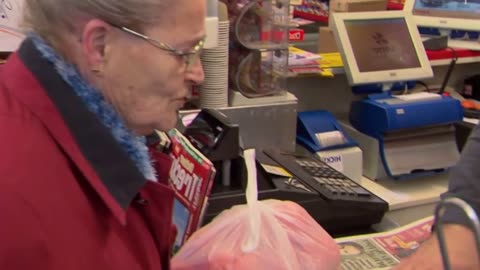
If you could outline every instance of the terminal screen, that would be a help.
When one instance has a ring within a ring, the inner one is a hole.
[[[480,19],[480,1],[476,0],[465,1],[465,0],[460,1],[438,0],[416,0],[414,5],[413,12],[414,15],[424,16],[439,17],[448,18],[471,19]]]
[[[421,64],[415,49],[408,27],[404,18],[383,18],[381,19],[349,20],[345,20],[345,25],[349,41],[352,48],[359,72],[368,72],[416,68],[420,68]]]

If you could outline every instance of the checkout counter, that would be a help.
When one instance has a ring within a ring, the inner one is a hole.
[[[297,125],[298,111],[318,110],[318,104],[312,109],[308,103],[313,99],[324,105],[326,109],[333,112],[337,119],[348,121],[344,110],[338,112],[339,108],[348,110],[349,107],[341,108],[345,102],[357,100],[348,90],[344,76],[340,74],[331,79],[327,79],[319,77],[291,78],[289,84],[295,94],[295,98],[282,102],[272,104],[232,107],[218,109],[240,128],[239,133],[242,140],[242,146],[246,148],[253,147],[259,149],[271,147],[292,151],[297,147],[295,131],[292,127]],[[377,179],[363,175],[358,179],[362,186],[386,202],[388,206],[383,216],[371,228],[376,231],[383,231],[407,224],[419,219],[433,214],[433,210],[441,194],[447,190],[448,182],[448,171],[439,172],[429,175],[422,175],[414,179],[393,180],[389,179]],[[226,198],[225,194],[230,193],[238,198],[227,204],[221,203],[219,208],[212,212],[217,212],[231,204],[242,203],[241,180],[236,182],[237,186],[232,189],[217,186],[216,193],[228,192],[223,195],[219,195],[215,198]],[[268,180],[260,187],[265,189],[264,196],[269,196],[268,192],[277,192],[277,196],[292,196],[291,192],[283,190],[282,183]],[[459,146],[461,148],[473,124],[457,123],[462,129],[456,128],[457,136],[447,131],[448,138],[459,139],[458,134],[462,133]],[[356,234],[360,232],[371,232],[363,226],[358,228],[347,228],[341,231],[341,235]],[[344,121],[339,121],[341,127],[346,133],[351,135],[350,131],[351,125],[345,125]],[[326,84],[333,87],[322,89],[320,94],[318,89],[311,89],[312,86]],[[239,170],[235,173],[242,178],[242,170],[232,164],[232,169]],[[181,115],[186,115],[199,111],[184,111]],[[308,197],[297,195],[298,199],[302,198],[306,201],[309,201]],[[214,213],[208,218],[214,218]],[[354,141],[359,141],[352,136]],[[454,144],[450,139],[449,144]],[[467,63],[467,67],[472,65]]]
[[[349,119],[343,115],[340,122],[340,127],[333,128],[346,133],[349,142],[355,142],[361,148],[362,157],[356,165],[363,168],[360,181],[361,185],[387,202],[389,208],[381,222],[372,227],[377,231],[383,231],[407,224],[432,214],[441,194],[447,190],[448,182],[448,169],[458,161],[459,152],[464,144],[473,125],[466,126],[462,121],[463,112],[459,102],[455,98],[433,95],[420,96],[416,101],[397,99],[390,94],[373,95],[368,99],[353,101]],[[301,130],[322,131],[312,119],[306,120],[301,112],[298,124]],[[310,146],[297,138],[297,142],[308,147],[311,152],[321,150]],[[301,132],[299,136],[308,137],[303,135],[309,132]],[[339,167],[351,168],[352,164]],[[303,127],[310,122],[310,128]],[[320,117],[316,117],[317,121],[322,121]],[[309,111],[310,115],[316,111]],[[346,170],[345,175],[350,171]]]
[[[290,151],[295,150],[297,144],[295,127],[298,123],[298,113],[322,109],[332,113],[336,119],[347,120],[350,104],[362,100],[351,93],[345,74],[339,72],[332,78],[323,78],[319,76],[288,78],[289,100],[263,104],[234,106],[218,109],[232,122],[239,125],[242,146],[246,148],[253,147],[259,149],[272,147]],[[422,173],[416,174],[423,171],[412,167],[406,171],[398,170],[389,159],[377,154],[377,164],[382,165],[385,171],[374,170],[378,174],[361,175],[358,180],[361,185],[382,200],[387,206],[381,219],[377,217],[373,229],[379,231],[388,230],[433,214],[434,207],[439,200],[439,195],[447,190],[448,180],[448,168],[458,156],[458,151],[455,151],[455,131],[450,124],[459,118],[457,113],[452,116],[437,115],[430,117],[424,117],[422,125],[433,125],[441,128],[423,134],[438,134],[438,142],[447,145],[451,154],[446,157],[441,166],[429,167]],[[232,171],[240,179],[231,179],[233,186],[227,188],[220,186],[214,187],[214,193],[211,197],[212,202],[218,199],[217,208],[212,205],[206,219],[212,219],[221,210],[237,203],[243,203],[242,186],[244,173],[237,159],[232,159]],[[259,171],[260,188],[264,189],[262,197],[295,198],[311,203],[311,209],[324,207],[307,194],[301,194],[297,191],[292,192],[280,181],[264,178],[264,171]],[[459,61],[451,77],[451,86],[458,88],[464,77],[472,75],[480,69],[477,63],[463,63]],[[435,77],[424,82],[430,85],[440,85],[449,68],[444,65],[433,66]],[[385,138],[367,131],[368,142],[373,142],[385,151]],[[457,111],[456,104],[442,99],[433,102],[442,109]],[[343,130],[360,145],[362,141],[355,136],[352,125],[340,121]],[[398,126],[390,125],[383,134],[388,133],[388,139],[405,135],[393,132]],[[342,234],[358,234],[357,228],[344,228]],[[310,49],[315,51],[319,41],[314,41]],[[416,176],[413,180],[407,177],[413,170]],[[353,219],[344,222],[355,222],[355,216],[349,216]],[[341,212],[330,211],[332,216]],[[363,156],[363,163],[368,164],[367,159]],[[425,146],[419,141],[416,146]],[[184,115],[195,111],[184,111]],[[389,169],[385,170],[385,162]],[[396,177],[402,180],[392,180]],[[325,217],[318,216],[319,220]],[[390,110],[396,111],[392,106]],[[438,121],[428,123],[425,121]]]
[[[295,201],[301,205],[323,226],[334,235],[344,235],[387,230],[406,224],[432,214],[435,206],[439,199],[439,195],[447,190],[448,175],[446,171],[420,176],[416,180],[404,179],[399,181],[390,179],[374,180],[368,177],[362,176],[358,180],[361,186],[373,194],[379,199],[378,208],[370,209],[355,208],[351,205],[343,207],[321,199],[318,195],[300,188],[293,188],[283,178],[270,176],[261,166],[257,166],[258,170],[257,174],[259,183],[259,199],[274,198]],[[221,161],[224,154],[231,160],[229,185],[224,185],[225,178],[224,166],[220,163],[215,186],[214,185],[207,210],[205,222],[209,221],[225,209],[237,204],[245,204],[245,197],[244,193],[246,174],[242,159],[225,152],[221,155],[216,155],[213,151],[215,162]],[[234,114],[243,115],[245,119],[236,118],[235,125],[238,130],[232,134],[242,134],[241,139],[238,143],[246,148],[253,147],[260,149],[273,147],[282,149],[291,145],[295,140],[295,136],[282,136],[284,141],[272,140],[259,142],[257,138],[252,139],[252,134],[258,137],[258,133],[243,134],[241,128],[245,125],[254,125],[248,115],[238,112]],[[268,164],[269,160],[260,151],[258,162],[264,164]],[[350,126],[341,123],[338,127],[343,131],[349,133]],[[263,111],[255,117],[267,117],[272,115]],[[232,111],[220,109],[224,116],[228,118],[227,114]],[[292,102],[276,105],[292,107]],[[270,119],[270,125],[281,124],[275,123],[276,119]],[[242,110],[256,110],[259,108],[247,107]],[[297,115],[296,110],[292,110],[290,114]],[[227,144],[232,145],[232,141],[230,137]],[[234,148],[234,153],[239,148]]]
[[[314,165],[317,160],[304,155],[300,156],[282,153],[277,147],[262,145],[255,147],[257,151],[257,182],[259,199],[274,199],[294,201],[300,205],[326,230],[331,234],[341,233],[368,228],[373,224],[380,222],[388,207],[386,202],[360,185],[323,163],[319,163],[320,168]],[[212,161],[217,171],[203,221],[208,222],[226,209],[238,204],[246,204],[246,199],[245,193],[247,180],[247,172],[241,152],[241,148],[250,148],[244,146],[239,135],[243,125],[236,123],[231,123],[225,115],[214,110],[204,109],[195,117],[193,121],[183,132],[193,145]],[[273,174],[261,165],[268,165],[280,167],[288,171],[290,175]],[[315,176],[303,170],[307,167],[312,168],[327,174]],[[304,161],[303,165],[298,165],[298,161]]]
[[[434,207],[439,200],[439,196],[448,189],[448,171],[422,175],[412,179],[392,180],[386,171],[379,170],[383,167],[380,154],[370,155],[363,153],[363,168],[369,173],[363,173],[361,180],[362,185],[380,197],[388,203],[389,209],[380,223],[373,226],[376,231],[383,231],[407,224],[419,219],[433,214]],[[357,144],[372,143],[371,147],[380,147],[381,136],[369,136],[358,131],[349,121],[349,114],[352,103],[360,101],[364,98],[353,94],[343,70],[336,70],[334,78],[327,78],[319,76],[299,77],[290,78],[288,82],[288,89],[299,99],[298,108],[299,112],[313,111],[321,109],[331,112],[340,122],[342,127]],[[449,157],[434,157],[445,159],[445,165],[432,167],[449,167],[452,161],[458,157],[458,151],[454,148],[461,150],[471,130],[476,123],[469,123],[462,121],[435,131],[439,142],[448,147]],[[480,69],[480,57],[475,57],[459,58],[450,78],[446,92],[450,92],[453,97],[456,89],[462,89],[464,79],[478,73]],[[450,59],[430,61],[435,76],[423,81],[433,88],[442,85],[445,77],[449,72]],[[305,41],[294,45],[308,51],[317,51],[319,44],[319,34],[316,32],[305,34]],[[436,119],[440,121],[447,121],[449,117],[460,118],[455,113],[459,110],[454,106],[453,112],[454,116],[441,113],[436,114],[430,118],[422,117],[423,112],[419,112],[419,120],[428,121]],[[389,130],[394,130],[398,123],[387,125]],[[369,164],[381,165],[369,169],[365,168]],[[406,174],[401,171],[396,173],[393,169],[393,175],[401,175]],[[378,149],[374,153],[381,153]],[[367,157],[376,161],[369,160]],[[393,110],[393,106],[389,108]]]

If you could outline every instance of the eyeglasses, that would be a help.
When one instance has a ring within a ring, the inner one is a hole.
[[[183,58],[183,59],[186,64],[186,71],[189,71],[195,61],[200,54],[203,48],[205,40],[205,37],[199,40],[197,44],[191,49],[187,51],[184,51],[172,48],[171,46],[166,43],[155,40],[147,36],[132,30],[126,27],[117,27],[120,29],[130,34],[143,39],[155,47],[168,52],[173,55]]]

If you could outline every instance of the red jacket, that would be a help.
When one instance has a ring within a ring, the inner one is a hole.
[[[171,246],[173,239],[171,220],[172,212],[173,192],[167,185],[166,177],[170,164],[170,159],[156,152],[159,182],[147,181],[112,137],[111,133],[86,108],[70,87],[61,79],[49,62],[42,58],[31,41],[27,39],[17,53],[13,54],[5,65],[0,66],[0,269],[71,270],[99,269],[103,270],[168,269]]]

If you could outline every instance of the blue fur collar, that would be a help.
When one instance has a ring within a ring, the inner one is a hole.
[[[135,136],[131,131],[127,129],[123,121],[118,114],[108,102],[104,98],[100,92],[83,79],[73,65],[69,64],[64,60],[39,36],[33,33],[29,33],[28,37],[32,39],[37,49],[41,52],[42,56],[53,64],[56,70],[66,83],[70,85],[75,93],[83,100],[89,111],[96,115],[101,122],[110,130],[115,139],[128,154],[137,167],[142,173],[147,180],[156,180],[156,176],[155,171],[152,166],[146,143],[145,137],[141,136]]]

